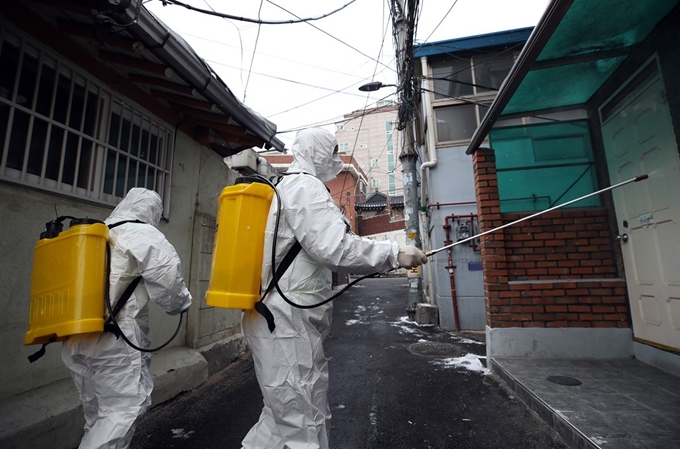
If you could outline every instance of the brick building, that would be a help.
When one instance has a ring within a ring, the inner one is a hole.
[[[480,231],[489,230],[613,185],[618,187],[483,237],[481,241],[486,309],[488,359],[506,356],[611,358],[632,357],[671,372],[680,373],[680,212],[680,161],[678,150],[680,123],[680,89],[675,81],[680,74],[679,45],[680,8],[677,1],[619,2],[592,2],[579,0],[552,2],[471,140],[467,153],[472,155]],[[597,20],[609,23],[612,27],[591,27]],[[490,149],[481,146],[488,137]],[[637,178],[648,173],[650,179]]]
[[[425,249],[435,249],[455,242],[478,231],[477,216],[472,160],[465,152],[476,127],[491,103],[533,28],[522,28],[423,44],[415,46],[416,69],[421,77],[421,89],[418,95],[419,107],[423,112],[417,121],[417,141],[415,146],[420,158],[420,199],[419,210],[421,226],[421,237]],[[444,329],[484,330],[485,324],[484,291],[478,240],[435,254],[423,269],[423,283],[427,302],[438,307],[439,325]]]
[[[374,236],[380,234],[392,234],[396,232],[404,233],[405,224],[404,217],[404,196],[387,197],[385,194],[379,193],[372,194],[363,202],[355,204],[355,209],[359,215],[359,223],[358,234],[362,236]],[[394,240],[405,244],[405,237],[400,239],[395,235]]]

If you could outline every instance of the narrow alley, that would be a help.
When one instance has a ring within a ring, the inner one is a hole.
[[[327,355],[330,359],[330,398],[332,413],[331,447],[335,449],[444,449],[448,448],[465,449],[566,449],[553,431],[542,422],[513,394],[499,384],[485,367],[483,333],[466,335],[443,332],[433,327],[422,327],[406,320],[404,309],[407,287],[405,278],[365,279],[335,302],[332,332],[325,345]],[[204,385],[152,409],[142,421],[133,441],[132,449],[171,448],[211,449],[216,448],[239,448],[241,439],[258,418],[262,403],[251,359],[246,356],[214,376]]]

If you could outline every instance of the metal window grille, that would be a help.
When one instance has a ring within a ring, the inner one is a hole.
[[[131,187],[144,187],[157,191],[163,199],[166,217],[169,207],[173,129],[97,81],[85,72],[5,23],[0,22],[0,178],[19,183],[107,204],[117,204]]]

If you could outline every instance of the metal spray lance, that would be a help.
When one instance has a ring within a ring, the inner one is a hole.
[[[480,237],[514,225],[523,221],[525,221],[569,205],[588,198],[633,182],[637,182],[648,178],[648,174],[643,174],[630,179],[608,187],[591,193],[545,210],[517,220],[473,236],[425,253],[427,257],[429,257],[443,250],[445,250]]]

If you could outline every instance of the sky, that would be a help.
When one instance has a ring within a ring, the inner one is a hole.
[[[358,87],[370,81],[379,81],[385,84],[397,84],[394,46],[388,0],[330,0],[320,1],[298,0],[181,0],[192,6],[249,19],[267,21],[286,21],[321,17],[347,5],[339,11],[317,20],[293,24],[260,24],[211,16],[176,5],[163,5],[160,0],[146,0],[144,5],[162,21],[185,39],[214,70],[239,100],[277,126],[278,136],[289,149],[297,130],[311,126],[321,126],[334,132],[334,123],[342,120],[343,115],[368,107],[383,99],[395,99],[394,88],[386,87],[371,93],[359,92]],[[433,42],[536,25],[550,0],[421,0],[415,43]]]

